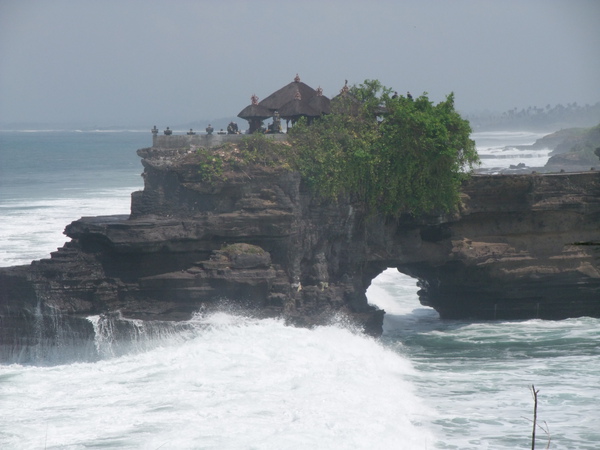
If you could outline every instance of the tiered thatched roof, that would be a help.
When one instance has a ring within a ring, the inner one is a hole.
[[[257,95],[253,95],[251,98],[252,103],[242,110],[238,115],[238,117],[248,120],[253,119],[259,119],[263,120],[268,118],[272,116],[273,112],[269,109],[259,104]]]
[[[299,93],[303,101],[306,102],[317,95],[317,91],[299,80],[301,79],[297,74],[293,81],[262,100],[259,104],[274,111],[279,110],[287,103],[295,99],[297,93]]]
[[[278,110],[280,115],[283,119],[290,120],[296,120],[303,116],[308,117],[318,117],[321,113],[316,109],[310,106],[308,102],[302,100],[301,94],[297,92],[294,98],[286,103]]]
[[[336,112],[354,115],[358,114],[360,106],[360,102],[350,91],[347,80],[345,80],[345,83],[341,90],[339,94],[332,99],[336,105]]]
[[[317,90],[317,96],[310,98],[308,102],[309,106],[318,111],[322,114],[328,114],[331,112],[330,99],[322,95],[323,90],[319,87]]]
[[[252,104],[243,109],[237,116],[250,121],[263,120],[274,115],[276,111],[279,112],[280,117],[287,120],[295,120],[302,116],[305,116],[310,118],[319,116],[330,112],[329,99],[322,95],[322,89],[315,90],[301,81],[297,74],[292,82],[281,88],[259,102],[256,96],[252,96]]]

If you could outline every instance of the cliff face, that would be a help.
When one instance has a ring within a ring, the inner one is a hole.
[[[431,258],[421,264],[408,264],[405,271],[423,280],[424,288],[420,294],[421,302],[432,306],[445,318],[516,319],[538,318],[549,319],[600,315],[600,173],[589,172],[576,174],[497,176],[476,177],[464,186],[464,205],[459,218],[434,229],[447,230],[446,237],[435,243],[441,263],[436,265]]]
[[[50,257],[27,266],[0,269],[0,343],[5,352],[43,339],[57,340],[58,327],[45,327],[40,338],[39,321],[59,320],[81,335],[94,333],[84,316],[117,313],[123,318],[151,320],[185,320],[197,311],[218,308],[239,308],[259,316],[282,316],[291,324],[306,326],[329,323],[333,320],[350,320],[374,336],[381,332],[383,312],[367,304],[365,293],[372,279],[389,266],[418,279],[422,288],[419,294],[422,303],[433,307],[445,318],[506,319],[539,317],[552,319],[587,315],[600,317],[600,173],[500,176],[477,176],[464,185],[462,210],[452,217],[427,217],[392,220],[370,217],[350,202],[320,203],[304,187],[297,173],[266,168],[255,168],[227,174],[227,181],[212,184],[201,181],[195,154],[183,149],[139,149],[144,167],[145,189],[132,195],[131,216],[83,218],[67,226],[65,233],[73,240]]]

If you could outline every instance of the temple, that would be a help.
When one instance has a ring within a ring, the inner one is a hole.
[[[315,89],[302,82],[297,73],[294,80],[268,96],[261,101],[254,93],[251,97],[251,104],[242,109],[237,116],[249,122],[247,134],[258,132],[266,134],[275,140],[285,140],[284,131],[280,121],[285,120],[287,129],[292,126],[301,118],[306,118],[310,123],[316,118],[331,112],[331,100],[323,94],[323,89],[319,87]],[[206,133],[196,133],[191,129],[184,135],[175,135],[168,126],[160,135],[159,130],[155,125],[151,130],[154,148],[173,149],[194,146],[209,148],[218,146],[228,142],[239,142],[243,137],[243,133],[238,130],[237,124],[231,122],[226,131],[218,132],[210,125],[206,128]],[[348,95],[349,90],[347,82],[340,91],[339,96]],[[272,118],[272,122],[265,126],[264,121]]]
[[[294,80],[268,96],[260,102],[255,94],[251,96],[251,103],[237,115],[250,123],[248,133],[253,133],[257,131],[262,131],[274,133],[281,132],[280,119],[286,120],[286,126],[292,125],[303,116],[310,121],[330,112],[330,99],[323,95],[323,91],[320,87],[316,90],[301,81],[297,73]],[[263,121],[272,117],[273,123],[267,128],[263,129]]]

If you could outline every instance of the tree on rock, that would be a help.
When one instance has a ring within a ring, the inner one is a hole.
[[[426,93],[415,99],[390,94],[392,89],[384,87],[376,80],[366,80],[363,84],[356,86],[332,100],[332,112],[310,125],[301,120],[290,132],[290,138],[295,152],[297,168],[314,191],[323,198],[334,199],[341,195],[345,195],[378,213],[395,216],[405,213],[415,214],[453,211],[459,203],[460,185],[479,161],[474,142],[470,138],[471,126],[454,108],[454,94],[448,95],[445,101],[435,105],[429,100]]]

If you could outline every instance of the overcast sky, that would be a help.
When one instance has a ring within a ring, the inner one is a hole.
[[[577,102],[582,105],[600,102],[600,0],[442,0],[438,1],[270,0],[137,1],[133,0],[0,0],[0,123],[28,122],[79,123],[100,126],[125,125],[164,126],[214,118],[233,117],[248,104],[253,93],[261,99],[293,80],[297,72],[302,81],[315,88],[321,86],[328,97],[337,95],[346,78],[352,84],[374,78],[402,93],[422,94],[425,90],[436,103],[454,90],[458,109],[466,113],[487,109],[494,111]]]

